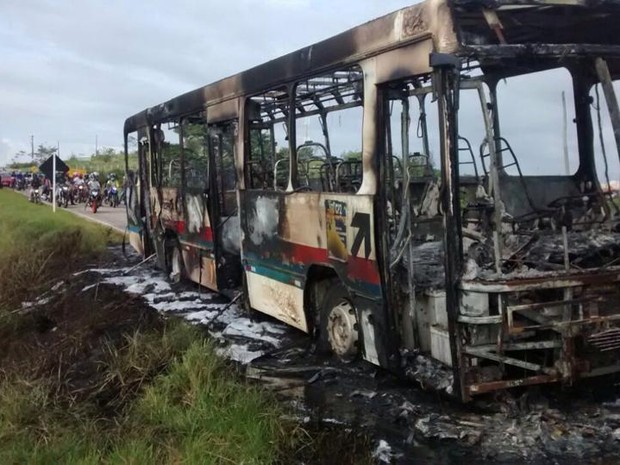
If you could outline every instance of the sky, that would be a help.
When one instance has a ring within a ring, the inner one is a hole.
[[[94,152],[96,139],[99,147],[121,148],[123,122],[129,116],[180,94],[311,44],[410,4],[412,0],[179,0],[172,1],[152,0],[1,0],[0,8],[0,166],[7,163],[19,150],[30,151],[30,136],[34,135],[34,144],[60,145],[62,157],[89,155]],[[500,115],[503,119],[502,128],[528,172],[546,174],[563,173],[561,88],[569,89],[569,78],[552,75],[545,78],[536,77],[523,80],[509,80],[500,85]],[[476,153],[483,136],[480,111],[473,99],[472,105],[463,107],[461,127]],[[613,177],[620,178],[620,168],[608,121],[604,121],[607,151],[614,162]],[[359,149],[359,136],[340,138],[353,149]],[[576,159],[576,142],[571,138],[569,142],[571,157]],[[338,119],[341,132],[354,131]]]
[[[82,1],[60,0],[1,0],[0,6],[0,167],[19,150],[30,151],[30,136],[34,135],[35,146],[41,143],[55,145],[60,142],[62,156],[94,153],[96,138],[100,147],[121,147],[123,122],[128,116],[180,94],[290,52],[407,5],[408,0],[219,0],[199,1],[94,0]]]

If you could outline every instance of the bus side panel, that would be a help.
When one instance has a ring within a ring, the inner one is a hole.
[[[128,182],[125,193],[126,199],[127,230],[129,243],[141,256],[145,257],[145,246],[144,242],[145,230],[145,226],[143,222],[144,210],[142,191],[141,190],[142,184],[138,176],[128,176],[127,180]]]
[[[181,241],[181,249],[184,262],[186,277],[192,281],[208,288],[217,292],[216,259],[202,248],[198,248]]]
[[[136,252],[142,256],[144,256],[144,246],[142,238],[141,229],[139,226],[128,225],[128,237],[129,243],[133,248]]]
[[[183,256],[186,273],[189,279],[213,290],[218,290],[217,281],[216,262],[214,248],[214,236],[209,214],[206,196],[202,193],[193,193],[185,192],[186,221],[179,223],[177,230]]]
[[[178,233],[184,222],[184,218],[179,189],[175,188],[167,187],[161,189],[162,199],[161,205],[155,203],[156,200],[154,200],[155,211],[160,211],[160,219],[165,229]]]
[[[303,306],[303,289],[294,284],[288,284],[273,276],[277,271],[254,265],[251,265],[246,273],[247,288],[252,308],[272,316],[285,323],[303,331],[308,333],[308,327]],[[302,283],[298,279],[296,283]],[[289,278],[286,275],[284,279]]]
[[[242,239],[242,254],[248,285],[250,303],[252,307],[307,332],[303,294],[309,269],[313,264],[332,268],[349,291],[356,305],[365,346],[363,355],[372,363],[387,365],[383,341],[387,334],[379,269],[377,264],[374,234],[374,196],[311,192],[289,193],[270,191],[240,191]]]

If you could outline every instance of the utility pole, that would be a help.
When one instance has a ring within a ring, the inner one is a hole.
[[[570,164],[569,157],[567,128],[568,124],[567,119],[567,112],[565,92],[563,90],[561,96],[562,96],[563,116],[563,142],[564,160],[565,174],[570,177]]]
[[[99,155],[98,154],[98,135],[96,135],[95,140],[95,156]]]
[[[31,158],[34,163],[34,135],[31,135]]]
[[[60,153],[60,145],[58,140],[57,142],[57,152],[52,154],[53,160],[53,164],[52,162],[53,167],[52,172],[53,170],[52,183],[52,205],[53,211],[55,214],[56,210],[56,194],[57,196],[56,187],[56,178],[57,180],[56,171],[56,160]]]

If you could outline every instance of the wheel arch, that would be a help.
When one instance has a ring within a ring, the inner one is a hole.
[[[304,285],[303,302],[309,333],[314,333],[318,327],[320,312],[320,308],[327,293],[330,287],[334,281],[338,281],[346,286],[344,281],[333,267],[319,264],[312,264],[308,269]]]

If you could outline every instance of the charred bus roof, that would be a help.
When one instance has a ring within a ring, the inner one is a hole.
[[[186,115],[198,113],[206,107],[295,81],[303,77],[327,71],[336,66],[351,64],[409,44],[430,39],[435,52],[456,54],[467,60],[479,64],[483,71],[504,77],[564,65],[568,57],[606,56],[612,77],[620,76],[620,38],[615,28],[620,18],[620,0],[426,0],[348,30],[337,35],[234,75],[191,91],[131,116],[125,122],[124,135],[155,122],[166,122]]]

